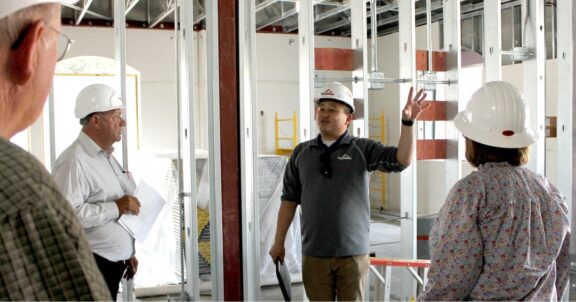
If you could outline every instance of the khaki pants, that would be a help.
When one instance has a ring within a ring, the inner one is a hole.
[[[303,281],[307,297],[312,301],[333,301],[337,298],[338,301],[360,301],[364,300],[364,286],[369,268],[369,255],[361,255],[345,257],[316,257],[303,255],[303,261],[302,265],[303,275]]]

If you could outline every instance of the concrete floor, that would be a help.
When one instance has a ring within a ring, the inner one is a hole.
[[[261,292],[261,301],[284,301],[280,288],[276,285],[262,287]],[[141,297],[135,298],[139,301],[177,301],[178,294],[174,294],[170,295],[163,295],[155,296]],[[301,301],[304,296],[304,289],[302,283],[294,283],[291,288],[294,301]],[[211,295],[200,295],[200,301],[211,301]],[[121,301],[121,296],[120,299],[117,301]]]
[[[375,253],[376,257],[397,258],[403,258],[400,252],[400,241],[401,237],[399,224],[394,222],[382,222],[372,221],[371,226],[370,241],[371,251]],[[405,269],[398,268],[394,268],[392,272],[391,293],[391,300],[408,300],[413,297],[398,298],[402,296],[403,287],[408,279],[412,279]],[[283,299],[280,288],[275,285],[262,287],[261,296],[262,301],[283,301]],[[155,296],[139,297],[136,300],[145,301],[175,301],[179,291],[178,287],[175,287],[172,294]],[[292,296],[294,301],[301,301],[304,296],[304,289],[302,283],[292,283]],[[202,282],[200,301],[211,301],[209,282]],[[381,300],[375,297],[374,289],[382,284],[377,283],[376,277],[370,272],[371,290],[369,300]]]

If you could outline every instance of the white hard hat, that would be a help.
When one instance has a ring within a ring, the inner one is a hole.
[[[344,85],[338,82],[332,82],[325,85],[317,91],[315,99],[316,104],[319,104],[320,100],[330,99],[344,104],[351,108],[352,112],[356,111],[355,110],[354,101],[351,91]]]
[[[473,94],[467,105],[467,109],[461,112],[455,117],[454,122],[456,127],[465,137],[485,145],[503,148],[519,148],[526,147],[532,144],[537,140],[538,136],[535,130],[529,123],[529,109],[522,94],[512,85],[506,82],[497,81],[487,83]]]
[[[18,11],[27,7],[39,4],[48,3],[71,4],[75,3],[79,0],[0,0],[0,19],[1,19]]]
[[[104,112],[125,107],[121,99],[117,96],[115,91],[110,86],[103,84],[93,84],[84,88],[78,95],[76,100],[75,113],[76,118],[81,119],[94,112]]]

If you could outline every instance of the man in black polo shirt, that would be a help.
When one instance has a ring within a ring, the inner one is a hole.
[[[285,252],[284,241],[298,205],[302,207],[301,225],[303,261],[302,265],[304,285],[308,298],[312,301],[340,300],[338,301],[364,300],[364,283],[369,269],[369,231],[370,227],[369,180],[370,173],[375,170],[386,172],[400,172],[411,163],[414,146],[412,126],[415,120],[430,105],[424,101],[426,95],[421,89],[414,98],[412,88],[402,114],[402,126],[398,147],[385,146],[377,141],[350,136],[347,130],[353,119],[354,105],[352,94],[349,89],[340,83],[334,82],[323,87],[315,100],[317,107],[315,119],[320,133],[316,138],[300,144],[296,147],[286,168],[281,206],[279,210],[275,241],[269,253],[273,260],[283,262]]]

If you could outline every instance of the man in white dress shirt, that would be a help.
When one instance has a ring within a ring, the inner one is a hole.
[[[99,268],[103,275],[114,300],[117,295],[122,276],[131,279],[136,273],[138,262],[135,256],[134,238],[117,222],[121,215],[138,215],[140,206],[139,201],[132,195],[136,186],[129,173],[125,171],[112,154],[114,143],[120,141],[122,129],[126,124],[122,116],[123,105],[113,89],[104,84],[94,84],[86,87],[79,94],[76,101],[75,114],[83,127],[77,139],[60,155],[55,164],[53,175],[60,190],[72,205],[82,224]]]

